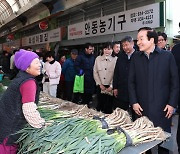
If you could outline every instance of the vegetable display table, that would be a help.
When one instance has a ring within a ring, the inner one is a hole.
[[[133,154],[140,154],[146,152],[148,150],[153,148],[159,144],[163,142],[159,140],[155,140],[155,141],[150,142],[137,145],[138,146],[130,146],[123,149],[118,153],[121,154],[132,154],[133,151]],[[169,138],[167,141],[163,141],[165,142],[167,147],[169,147],[167,146],[172,143],[168,142],[171,140]],[[171,134],[166,132],[166,135],[169,137],[171,137]]]

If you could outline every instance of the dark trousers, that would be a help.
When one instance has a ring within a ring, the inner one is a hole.
[[[66,96],[68,101],[72,101],[73,95],[73,91],[74,81],[65,81],[66,89]]]
[[[177,134],[176,139],[177,137],[177,142],[179,154],[180,152],[180,117],[179,115],[178,123]],[[180,108],[180,107],[179,106],[179,108]]]
[[[82,104],[82,93],[73,93],[73,100],[72,101],[73,103]]]
[[[114,100],[114,108],[113,106],[114,109],[119,108],[120,108],[127,111],[129,108],[129,102],[121,100],[119,100],[119,99],[115,97]]]
[[[88,105],[91,101],[92,103],[92,94],[90,93],[83,93],[82,96],[82,102],[83,104],[87,104]]]
[[[66,84],[64,80],[60,81],[57,87],[57,98],[60,98],[66,100]]]
[[[11,70],[9,79],[11,80],[15,78],[19,71],[17,68],[15,68]],[[41,81],[42,81],[42,80],[41,79]]]
[[[97,111],[102,111],[102,112],[107,114],[111,114],[113,110],[113,96],[107,94],[103,94],[102,95],[101,90],[99,86],[97,88],[97,108],[96,106]]]
[[[42,85],[43,74],[38,75],[40,76],[36,76],[36,80],[38,83],[40,90],[41,91],[43,91],[43,83]]]

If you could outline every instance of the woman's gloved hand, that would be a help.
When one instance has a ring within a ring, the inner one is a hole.
[[[84,74],[84,71],[81,69],[80,68],[79,74],[80,76]]]

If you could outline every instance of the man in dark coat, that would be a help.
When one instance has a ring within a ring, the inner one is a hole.
[[[87,43],[85,46],[85,50],[82,54],[78,55],[78,56],[75,62],[75,68],[79,75],[85,74],[84,75],[84,93],[82,95],[82,103],[85,104],[90,104],[88,103],[92,102],[92,96],[94,92],[95,88],[95,82],[93,76],[93,68],[95,60],[95,58],[93,54],[94,48],[94,47],[91,43]]]
[[[10,71],[10,56],[11,56],[7,51],[3,51],[2,62],[2,71],[7,75],[9,75]]]
[[[65,79],[66,93],[67,99],[68,101],[72,101],[73,99],[73,88],[75,76],[77,74],[74,66],[75,61],[78,55],[78,50],[76,49],[72,49],[71,51],[71,55],[70,55],[71,57],[67,59],[64,63],[62,68],[62,72],[64,75]]]
[[[115,56],[119,57],[118,56],[120,51],[120,42],[116,41],[117,42],[113,42],[113,51],[112,55]]]
[[[127,110],[129,109],[129,103],[128,86],[128,80],[129,66],[131,58],[135,50],[133,47],[134,46],[134,42],[132,37],[131,36],[127,36],[121,40],[121,44],[122,44],[123,51],[120,52],[117,60],[114,72],[113,81],[113,90],[115,98],[114,101],[114,108],[118,107],[122,109]]]
[[[178,69],[179,75],[179,82],[180,80],[180,43],[176,45],[172,48],[172,52],[175,58]],[[177,137],[176,135],[177,140],[178,150],[180,154],[180,116],[179,118],[177,132]],[[179,114],[180,106],[180,97],[179,95],[178,106],[178,112]]]
[[[138,46],[140,51],[134,55],[131,61],[129,75],[129,79],[128,83],[130,102],[135,112],[138,116],[146,116],[153,122],[155,126],[159,126],[168,132],[171,132],[171,119],[174,108],[177,106],[179,89],[179,85],[178,72],[175,60],[173,55],[168,51],[162,50],[156,46],[158,39],[157,33],[149,27],[143,27],[138,30],[137,41]],[[164,154],[169,153],[169,151],[163,148],[159,148],[157,152]]]

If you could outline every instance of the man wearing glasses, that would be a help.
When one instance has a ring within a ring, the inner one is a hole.
[[[163,32],[159,32],[157,33],[158,35],[158,41],[157,46],[161,49],[167,50],[167,35]]]

